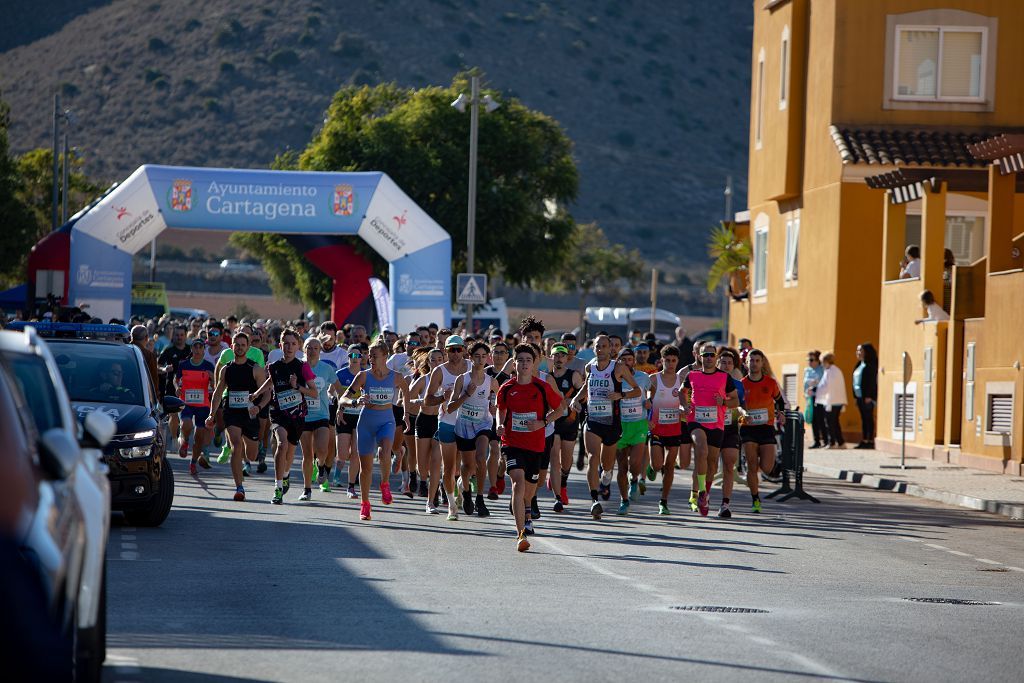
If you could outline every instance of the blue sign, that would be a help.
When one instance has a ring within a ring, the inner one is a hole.
[[[457,303],[462,304],[483,304],[487,302],[487,274],[461,273],[457,275]]]

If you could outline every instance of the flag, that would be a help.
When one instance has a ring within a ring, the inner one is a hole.
[[[392,322],[390,318],[390,295],[387,285],[378,278],[370,277],[369,282],[377,313],[380,330],[387,326],[391,326]]]

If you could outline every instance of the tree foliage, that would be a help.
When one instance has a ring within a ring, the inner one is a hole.
[[[707,282],[707,290],[712,293],[718,286],[723,278],[748,267],[751,256],[751,249],[749,241],[738,238],[735,232],[733,223],[722,222],[712,230],[707,246],[709,256],[714,260],[709,270]]]
[[[25,277],[25,265],[28,253],[36,240],[38,228],[31,209],[22,198],[24,186],[18,170],[18,163],[10,156],[7,132],[8,124],[8,106],[0,99],[0,284],[5,286],[22,281]]]
[[[53,159],[52,149],[37,148],[22,154],[17,160],[17,169],[22,181],[21,195],[24,202],[31,208],[39,228],[38,239],[46,235],[51,229]],[[69,170],[69,185],[68,208],[71,215],[101,194],[103,187],[88,178],[82,170],[84,161],[76,151],[70,151],[68,156]]]
[[[581,315],[589,295],[612,287],[623,281],[630,285],[635,285],[645,270],[644,260],[636,249],[628,250],[621,244],[611,244],[602,229],[596,223],[577,225],[572,234],[568,248],[563,254],[567,254],[569,258],[563,258],[557,275],[552,282],[555,289],[562,291],[575,291],[579,293]]]

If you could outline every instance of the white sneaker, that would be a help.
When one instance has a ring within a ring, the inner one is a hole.
[[[438,508],[434,507],[428,502],[425,506],[425,512],[428,514],[439,514]]]

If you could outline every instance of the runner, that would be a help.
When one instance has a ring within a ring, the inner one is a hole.
[[[618,467],[617,481],[620,493],[620,505],[616,514],[621,515],[628,514],[630,503],[635,502],[638,496],[647,440],[649,433],[648,413],[650,406],[647,395],[651,385],[650,377],[645,373],[635,369],[636,358],[633,350],[627,346],[620,351],[617,362],[632,371],[633,377],[641,392],[637,397],[623,398],[620,403],[622,434],[616,445],[616,456]]]
[[[201,338],[192,341],[192,355],[178,363],[173,374],[171,385],[177,387],[179,396],[186,403],[181,412],[179,447],[179,455],[183,458],[187,457],[189,440],[194,427],[195,432],[192,450],[192,459],[189,466],[190,475],[197,475],[196,463],[204,463],[204,468],[210,468],[202,454],[209,435],[205,423],[210,414],[210,389],[216,369],[204,357],[205,344]]]
[[[491,429],[493,417],[490,411],[490,398],[500,386],[495,379],[486,373],[487,364],[490,357],[490,349],[486,343],[476,341],[470,349],[471,369],[457,379],[452,392],[452,397],[444,407],[446,412],[457,413],[455,428],[456,445],[461,459],[461,471],[463,510],[468,516],[476,512],[479,517],[488,517],[490,513],[485,504],[482,489],[490,439],[488,433]],[[474,504],[470,482],[475,478],[477,483],[475,487],[476,499]]]
[[[682,440],[678,465],[682,465],[683,468],[688,467],[691,460],[692,444],[689,429],[689,425],[684,416],[681,422],[681,432]],[[693,344],[691,352],[695,362],[685,365],[678,373],[681,387],[690,371],[698,370],[701,366],[700,357],[700,349],[704,342],[698,341]],[[691,491],[689,499],[690,509],[694,512],[698,511],[697,499],[698,481],[696,468],[694,468],[691,475]]]
[[[640,341],[634,348],[634,352],[636,357],[636,361],[635,370],[650,374],[657,372],[657,366],[650,362],[651,349],[648,343],[644,341]]]
[[[312,485],[318,481],[322,484],[326,482],[326,475],[330,470],[327,460],[329,456],[328,445],[331,434],[329,415],[330,391],[333,385],[338,391],[338,383],[335,366],[321,359],[322,342],[315,336],[310,336],[304,343],[306,362],[315,376],[312,383],[317,392],[315,397],[305,396],[307,411],[300,440],[302,453],[302,469],[304,489],[298,500],[303,501],[311,500]]]
[[[254,405],[254,393],[266,380],[266,374],[263,368],[247,357],[249,338],[243,334],[237,334],[232,341],[235,357],[233,362],[217,368],[217,379],[212,396],[211,414],[206,421],[206,426],[209,430],[215,423],[215,415],[226,395],[227,405],[222,412],[228,438],[232,445],[231,467],[236,489],[234,501],[245,501],[242,460],[250,461],[256,458],[256,442],[259,435],[258,406]],[[264,402],[269,403],[269,396]]]
[[[533,496],[538,480],[540,461],[545,444],[543,432],[546,425],[554,422],[562,412],[562,397],[547,383],[534,378],[534,367],[537,356],[532,346],[521,344],[515,348],[516,378],[509,380],[499,388],[497,399],[497,431],[502,443],[502,450],[512,482],[511,506],[515,520],[517,533],[517,550],[524,553],[531,546],[526,537],[527,533],[525,502]]]
[[[449,335],[444,342],[448,360],[432,371],[424,400],[425,406],[440,405],[450,400],[451,394],[458,376],[468,371],[469,365],[464,358],[465,346],[462,337],[455,335]],[[457,418],[457,414],[444,411],[442,406],[437,430],[434,439],[441,452],[444,471],[443,490],[448,493],[448,519],[453,521],[458,519],[456,483],[457,454],[454,428]]]
[[[302,339],[295,329],[290,328],[282,332],[280,344],[281,358],[270,363],[268,367],[268,377],[256,392],[256,397],[272,392],[272,401],[270,415],[273,432],[277,441],[275,453],[275,490],[271,503],[282,504],[284,496],[290,487],[290,471],[294,460],[295,452],[304,428],[304,418],[307,411],[305,397],[318,398],[318,392],[313,382],[316,376],[305,361],[296,356]]]
[[[381,500],[384,505],[390,505],[392,501],[389,481],[390,467],[388,458],[396,430],[393,402],[396,391],[401,391],[404,396],[409,397],[408,384],[403,376],[387,368],[388,347],[382,338],[369,347],[370,368],[360,372],[342,397],[342,403],[361,406],[357,429],[356,443],[360,460],[360,487],[361,503],[359,519],[371,520],[371,506],[369,498],[372,481],[374,454],[378,456],[381,473]],[[362,392],[356,399],[356,392]]]
[[[434,437],[438,428],[438,414],[441,404],[427,405],[424,401],[433,370],[445,362],[444,352],[425,345],[418,354],[418,375],[410,389],[410,405],[416,404],[419,408],[415,428],[417,466],[421,474],[418,495],[426,499],[425,510],[428,514],[438,514],[436,498],[440,483],[441,465],[442,458],[440,449],[435,447]]]
[[[572,467],[573,453],[578,437],[578,415],[570,409],[568,413],[558,418],[554,425],[554,436],[550,459],[557,464],[560,474],[559,487],[550,486],[555,498],[553,508],[554,512],[562,512],[569,501],[567,489],[568,478]],[[552,363],[553,371],[551,375],[559,392],[563,395],[563,399],[568,402],[583,387],[583,378],[581,373],[567,366],[574,353],[564,344],[556,344],[552,350]]]
[[[191,344],[187,344],[187,329],[185,325],[178,324],[173,327],[171,335],[171,343],[160,352],[157,361],[161,380],[160,395],[175,395],[175,374],[180,363],[193,355]],[[172,436],[178,439],[179,431],[179,416],[176,412],[170,415],[168,423]],[[202,345],[202,339],[197,338],[192,342],[199,341]]]
[[[496,428],[496,393],[491,395],[491,409],[494,416],[490,432],[489,455],[487,463],[488,480],[490,484],[487,496],[488,500],[497,500],[505,489],[505,470],[504,461],[500,453],[500,441],[497,437]],[[489,376],[495,378],[499,387],[511,378],[510,374],[503,369],[509,361],[510,354],[508,345],[497,333],[491,336],[494,341],[491,347],[491,364],[486,371]]]
[[[259,424],[259,430],[257,465],[257,473],[264,473],[268,469],[265,460],[270,440],[269,402],[260,411],[258,416]],[[266,360],[271,350],[269,332],[263,327],[256,325],[253,330],[251,346],[260,350]],[[266,368],[265,362],[260,367]]]
[[[777,419],[784,415],[785,401],[778,384],[772,375],[767,359],[760,349],[751,349],[747,357],[749,372],[742,382],[746,392],[747,414],[741,429],[740,434],[747,463],[747,482],[752,498],[752,512],[757,513],[761,512],[761,501],[759,495],[759,471],[768,474],[774,469],[777,455],[775,432]]]
[[[713,344],[706,344],[700,348],[701,369],[689,372],[684,382],[684,392],[691,442],[693,446],[698,490],[697,503],[700,514],[704,517],[708,515],[710,482],[705,481],[711,460],[717,459],[722,442],[725,408],[739,405],[735,385],[730,375],[717,369],[715,365],[717,353]]]
[[[740,445],[739,425],[742,420],[745,390],[741,380],[742,376],[738,369],[740,359],[737,350],[725,346],[719,352],[717,363],[718,369],[728,374],[734,380],[739,402],[738,407],[727,409],[725,414],[722,445],[720,450],[722,465],[722,501],[718,516],[722,518],[731,518],[730,502],[734,484],[736,465],[738,461]],[[708,473],[708,478],[713,479],[715,473],[713,468]],[[717,466],[717,461],[709,464]]]
[[[670,515],[668,501],[674,478],[675,466],[682,442],[681,403],[680,392],[682,384],[677,373],[677,368],[680,356],[678,348],[672,345],[667,345],[661,350],[662,371],[651,375],[652,382],[649,391],[651,406],[651,430],[652,434],[650,447],[652,466],[654,470],[662,473],[662,492],[659,504],[659,515]],[[690,449],[687,447],[683,460],[683,468],[690,467]]]
[[[360,466],[355,446],[355,432],[361,410],[358,404],[348,405],[342,404],[336,423],[336,446],[337,456],[335,481],[340,483],[340,471],[343,464],[348,462],[348,497],[354,500],[357,496],[355,488],[358,481]],[[356,377],[361,371],[362,351],[358,344],[351,344],[348,348],[348,364],[338,369],[335,375],[339,386],[335,394],[339,396],[351,387]],[[357,399],[361,396],[357,390],[352,397]]]
[[[329,320],[322,323],[318,329],[321,346],[320,360],[332,366],[335,371],[343,367],[347,362],[347,349],[337,343],[338,329],[334,321]],[[323,492],[329,492],[331,484],[331,473],[337,458],[336,439],[328,434],[327,456],[325,463],[326,467],[314,467],[314,474],[315,484],[318,484]],[[336,429],[338,414],[337,394],[330,392],[328,411],[329,431]],[[336,382],[336,377],[330,383]]]
[[[610,358],[611,344],[608,335],[599,335],[594,342],[595,359],[586,366],[586,385],[577,392],[571,407],[578,412],[582,409],[582,403],[586,402],[588,414],[584,436],[584,441],[588,456],[587,477],[592,499],[591,512],[594,519],[600,519],[604,509],[597,498],[609,499],[612,474],[616,459],[616,446],[622,434],[619,402],[623,397],[635,398],[641,394],[631,371]],[[629,386],[628,390],[623,394],[623,383]]]
[[[410,498],[415,496],[409,484],[415,475],[415,448],[411,437],[406,441],[406,430],[414,431],[414,414],[406,421],[404,406],[409,398],[396,391],[393,404],[393,410],[397,427],[392,449],[391,462],[392,474],[401,474],[400,493]],[[406,348],[406,341],[398,338],[392,331],[384,335],[386,340],[394,338],[394,342],[387,342],[392,353],[387,362],[387,367],[403,376],[408,384],[414,372]]]
[[[405,449],[406,449],[405,470],[409,474],[402,491],[410,500],[417,495],[420,481],[424,481],[428,475],[427,471],[420,472],[416,448],[415,425],[421,406],[417,403],[413,403],[411,399],[418,395],[413,392],[410,396],[409,406],[411,411],[406,422],[408,426],[403,432]],[[418,377],[417,362],[415,356],[416,352],[421,346],[418,335],[410,333],[404,341],[405,347],[403,368],[402,372],[410,386],[412,393],[412,384]]]
[[[261,367],[264,367],[265,358],[261,350],[250,344],[249,348],[246,354],[247,357]],[[217,361],[217,366],[226,365],[234,360],[234,353],[232,348],[228,347],[222,351]],[[223,464],[229,461],[231,457],[231,450],[230,443],[225,442],[223,445],[221,453],[218,457],[217,462]],[[239,331],[247,335],[251,341],[253,331],[251,325],[244,325],[239,327]],[[243,472],[245,476],[249,476],[250,472],[250,464],[248,460],[243,461]],[[223,417],[219,416],[217,421],[223,423]]]

